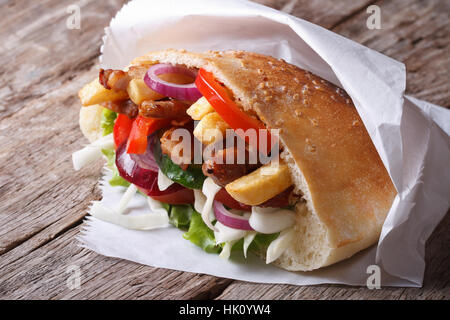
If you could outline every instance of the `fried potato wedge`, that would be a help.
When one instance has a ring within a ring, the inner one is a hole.
[[[210,113],[214,112],[214,109],[211,105],[206,99],[205,97],[201,97],[201,98],[197,100],[194,104],[192,104],[186,112],[192,119],[196,120],[200,120],[205,116]]]
[[[203,144],[208,145],[212,143],[216,142],[226,137],[226,129],[230,129],[229,125],[223,120],[217,112],[213,112],[205,115],[199,122],[195,128],[193,134],[196,138],[200,140]]]
[[[161,99],[165,97],[165,96],[158,93],[148,87],[142,79],[132,79],[127,86],[127,90],[129,97],[136,105],[140,105],[143,101],[148,100],[152,100],[152,101]]]
[[[236,200],[247,205],[258,205],[274,197],[292,185],[292,181],[290,176],[288,166],[284,163],[280,162],[277,164],[267,164],[259,168],[251,173],[233,181],[225,186],[225,188],[230,195]]]
[[[115,101],[124,100],[128,98],[128,93],[125,91],[119,91],[109,90],[103,87],[99,82],[98,77],[92,81],[84,86],[79,92],[78,95],[83,106],[88,106],[105,102],[110,101]]]

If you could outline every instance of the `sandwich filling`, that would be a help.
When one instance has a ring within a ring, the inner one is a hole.
[[[210,73],[203,69],[191,69],[184,66],[157,63],[130,67],[126,70],[100,70],[98,78],[84,87],[79,94],[83,107],[101,110],[101,128],[103,137],[73,155],[76,170],[105,154],[108,160],[108,166],[112,172],[111,185],[128,187],[117,209],[111,210],[95,203],[90,213],[104,220],[137,229],[149,229],[170,224],[186,231],[184,237],[208,252],[220,253],[221,257],[228,258],[233,250],[242,250],[246,257],[247,250],[264,252],[267,263],[274,261],[281,255],[292,237],[295,220],[294,206],[303,201],[300,194],[295,193],[288,167],[278,156],[282,150],[277,140],[277,132],[266,127],[257,116],[243,110],[231,92]],[[137,191],[147,196],[153,216],[137,218],[123,214],[126,204]]]

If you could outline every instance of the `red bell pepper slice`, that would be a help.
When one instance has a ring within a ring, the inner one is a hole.
[[[243,112],[230,97],[225,87],[214,78],[213,74],[203,69],[200,69],[197,76],[195,83],[198,89],[204,97],[205,97],[215,110],[228,125],[235,130],[242,129],[244,132],[249,129],[256,130],[257,141],[253,146],[257,151],[259,143],[262,134],[266,134],[268,149],[267,151],[270,151],[270,134],[263,123],[257,119]],[[248,136],[241,134],[240,136],[248,143],[252,143]],[[259,129],[264,129],[264,131],[260,133]]]
[[[113,135],[116,148],[122,143],[128,139],[131,129],[133,122],[134,121],[124,114],[118,114],[117,118],[116,118],[113,131]]]
[[[171,119],[164,119],[148,118],[141,116],[137,116],[132,125],[130,133],[128,140],[127,149],[127,153],[141,154],[145,153],[147,146],[147,137],[151,134],[160,129],[170,124]]]

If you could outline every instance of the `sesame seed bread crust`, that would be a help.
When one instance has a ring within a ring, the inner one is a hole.
[[[377,241],[382,225],[394,199],[396,192],[387,172],[350,98],[344,91],[325,80],[286,62],[268,56],[241,51],[193,53],[182,50],[166,50],[148,54],[133,61],[132,65],[146,64],[150,61],[185,65],[189,67],[203,68],[209,71],[231,91],[238,105],[250,113],[256,113],[268,128],[280,129],[280,139],[284,148],[282,156],[289,165],[292,177],[297,189],[303,193],[306,203],[297,206],[296,237],[289,247],[275,263],[281,267],[290,270],[313,270],[347,258]]]

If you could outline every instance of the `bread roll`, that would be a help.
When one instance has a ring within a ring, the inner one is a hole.
[[[320,268],[347,258],[376,242],[379,237],[383,223],[396,194],[395,188],[350,98],[344,91],[325,80],[282,60],[254,53],[239,51],[192,53],[181,50],[166,50],[148,54],[133,61],[132,66],[154,62],[180,64],[190,67],[203,68],[210,72],[231,91],[237,104],[246,111],[257,115],[269,129],[279,129],[283,151],[281,155],[289,165],[291,176],[297,191],[301,192],[306,202],[296,205],[295,237],[289,247],[274,263],[287,270],[304,271]]]

